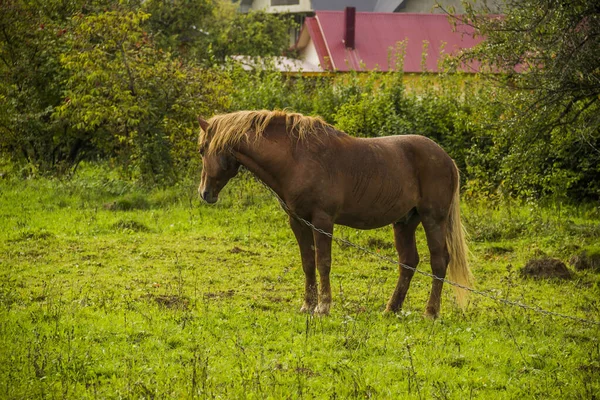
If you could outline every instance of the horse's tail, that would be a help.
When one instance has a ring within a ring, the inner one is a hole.
[[[450,258],[448,269],[448,279],[453,282],[468,287],[472,287],[473,280],[473,276],[470,270],[468,260],[468,251],[465,228],[461,222],[460,213],[460,198],[459,194],[460,184],[460,180],[458,177],[458,181],[451,204],[446,237],[446,242]],[[457,302],[461,308],[465,307],[467,303],[469,291],[453,285]],[[458,175],[458,167],[456,170]]]

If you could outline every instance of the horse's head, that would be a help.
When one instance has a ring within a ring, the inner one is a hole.
[[[201,130],[198,142],[203,166],[200,185],[198,191],[203,200],[210,204],[215,203],[221,190],[238,172],[240,164],[236,159],[231,152],[227,150],[214,152],[209,150],[210,143],[214,134],[208,122],[201,118],[198,118],[200,124]]]

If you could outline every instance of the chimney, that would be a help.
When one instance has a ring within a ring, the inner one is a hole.
[[[351,49],[355,49],[355,32],[356,20],[355,16],[356,12],[356,7],[346,7],[344,11],[344,37],[343,41],[346,48]]]

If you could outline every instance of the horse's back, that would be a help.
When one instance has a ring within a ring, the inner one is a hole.
[[[367,141],[371,141],[375,142],[380,141],[386,145],[392,147],[398,151],[400,157],[412,156],[416,161],[423,160],[429,160],[438,163],[440,162],[444,164],[452,163],[452,160],[442,147],[432,140],[425,136],[413,134],[409,135],[386,136],[377,138],[365,139]]]
[[[323,168],[337,171],[324,189],[328,198],[339,198],[338,223],[360,228],[371,228],[386,225],[399,220],[406,215],[414,208],[448,207],[452,197],[443,195],[453,191],[454,165],[452,159],[434,142],[422,136],[413,135],[373,138],[342,138],[335,156],[324,161]]]
[[[392,136],[392,140],[399,149],[400,158],[404,157],[405,162],[409,162],[414,172],[420,194],[418,209],[435,211],[445,215],[459,184],[459,176],[457,167],[452,159],[441,146],[427,137],[419,135]]]
[[[364,145],[386,149],[386,151],[380,152],[381,156],[379,161],[385,165],[390,173],[399,173],[403,179],[412,178],[420,181],[424,180],[426,181],[447,180],[454,181],[454,177],[456,173],[456,168],[454,162],[448,154],[434,141],[424,136],[418,135],[400,135],[396,136],[389,136],[377,138],[363,139]],[[409,172],[413,176],[408,176]]]

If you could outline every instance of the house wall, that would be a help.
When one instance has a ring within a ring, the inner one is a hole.
[[[465,9],[460,0],[404,0],[396,12],[411,13],[444,13],[452,7],[455,14],[464,14]],[[503,1],[501,0],[488,0],[487,4],[490,8],[493,11],[501,13]],[[482,1],[477,1],[471,0],[475,7],[476,8],[482,6]],[[440,4],[443,8],[443,9],[436,7],[436,4]]]
[[[272,6],[272,0],[254,0],[252,3],[251,9],[256,10],[260,10],[268,12],[277,13],[283,13],[287,12],[294,13],[311,12],[312,10],[311,0],[297,0],[299,4],[293,5],[282,5]]]
[[[335,10],[339,11],[344,9],[346,7],[355,7],[356,11],[360,12],[364,11],[369,12],[373,11],[378,0],[312,0],[312,6],[315,11],[320,10]]]
[[[405,0],[401,5],[397,12],[410,13],[442,13],[445,11],[435,6],[439,3],[444,9],[448,10],[450,7],[454,7],[454,12],[459,14],[464,12],[464,8],[461,3],[461,0]]]
[[[311,39],[308,44],[302,51],[300,55],[300,57],[303,61],[308,62],[314,65],[322,67],[320,64],[320,62],[316,48],[313,41]]]
[[[460,14],[465,12],[460,0],[400,0],[389,2],[385,4],[382,0],[295,0],[299,3],[295,5],[284,5],[272,6],[272,0],[242,0],[240,3],[240,10],[247,13],[250,9],[276,13],[282,13],[286,12],[297,13],[307,13],[319,10],[343,10],[345,6],[351,6],[356,7],[357,11],[378,11],[378,8],[384,9],[388,9],[390,5],[400,4],[394,11],[408,13],[444,13],[442,9],[436,7],[437,3],[441,4],[444,9],[447,10],[452,7],[455,13]],[[498,8],[502,4],[502,0],[488,0],[488,5],[493,8]],[[481,5],[480,2],[474,5]]]

